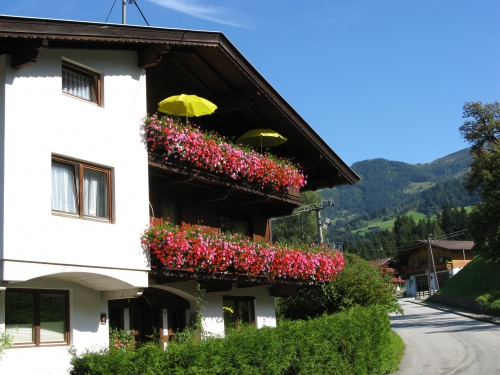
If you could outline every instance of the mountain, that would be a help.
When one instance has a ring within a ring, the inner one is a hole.
[[[357,186],[346,186],[318,191],[324,199],[333,199],[335,206],[327,208],[324,216],[331,218],[335,227],[344,227],[349,224],[350,229],[354,229],[360,221],[367,221],[378,217],[391,218],[413,209],[417,209],[429,216],[440,210],[447,201],[453,206],[457,207],[470,205],[478,200],[477,196],[470,197],[462,186],[463,177],[467,170],[471,161],[470,149],[466,148],[429,163],[411,164],[383,159],[372,159],[354,163],[351,167],[361,178]]]

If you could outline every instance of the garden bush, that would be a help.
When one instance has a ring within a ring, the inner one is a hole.
[[[325,284],[321,287],[302,288],[294,295],[277,299],[277,318],[294,319],[306,319],[347,310],[355,306],[381,306],[388,312],[403,313],[402,309],[399,304],[395,294],[394,287],[391,283],[392,275],[382,273],[365,260],[354,254],[345,254],[345,263],[344,270],[334,277],[333,281]]]
[[[354,374],[386,374],[395,369],[396,365],[391,344],[392,338],[387,312],[383,307],[377,306],[362,307],[357,306],[344,312],[321,316],[314,319],[294,321],[282,320],[276,328],[267,328],[257,329],[252,326],[245,326],[238,330],[229,331],[226,338],[191,339],[185,342],[169,342],[166,351],[157,344],[151,343],[140,345],[133,350],[113,347],[95,352],[86,352],[78,356],[73,355],[71,375],[145,374],[206,375],[299,375],[329,374],[333,375]]]

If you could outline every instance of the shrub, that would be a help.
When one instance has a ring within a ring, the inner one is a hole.
[[[394,338],[390,330],[389,319],[385,309],[379,306],[361,307],[357,306],[347,311],[328,316],[324,315],[315,319],[298,321],[282,320],[277,328],[268,328],[256,329],[253,325],[230,331],[226,338],[191,339],[185,342],[169,342],[166,351],[161,346],[150,343],[138,346],[135,350],[122,350],[114,348],[97,352],[87,352],[72,358],[71,375],[117,374],[124,375],[132,374],[219,375],[308,375],[321,374],[342,375],[346,374],[373,375],[388,373],[396,368],[392,345]]]
[[[382,274],[375,268],[371,266],[368,262],[353,254],[345,254],[345,265],[344,270],[334,277],[332,281],[323,285],[323,287],[305,288],[301,289],[296,295],[277,299],[277,318],[295,319],[306,319],[324,314],[331,314],[349,309],[355,306],[370,306],[374,305],[383,307],[388,312],[394,312],[403,313],[394,293],[394,288],[390,281],[392,276]]]
[[[5,331],[4,331],[0,333],[0,360],[1,360],[5,350],[11,348],[11,347],[13,343],[13,337],[10,335]]]

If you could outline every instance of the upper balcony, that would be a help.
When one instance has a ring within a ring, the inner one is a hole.
[[[165,117],[159,118],[155,115],[144,118],[144,128],[149,154],[150,175],[155,180],[151,186],[162,186],[180,184],[194,186],[204,191],[199,195],[204,202],[226,199],[230,196],[236,200],[236,204],[250,204],[266,202],[271,214],[289,213],[294,207],[300,204],[300,189],[306,185],[306,179],[300,167],[285,159],[276,157],[268,153],[260,153],[248,147],[233,144],[224,138],[212,133],[208,133],[195,126],[186,125],[180,121]]]

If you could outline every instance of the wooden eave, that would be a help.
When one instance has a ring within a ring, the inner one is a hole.
[[[195,272],[191,272],[183,270],[179,270],[159,268],[153,268],[150,272],[150,278],[155,280],[155,284],[168,284],[189,281],[198,281],[220,283],[237,283],[239,288],[262,286],[287,285],[301,287],[306,286],[319,285],[323,283],[292,279],[283,279],[281,278],[271,279],[267,277],[242,275],[229,272],[225,273]]]
[[[213,115],[196,118],[192,121],[204,129],[216,131],[230,139],[235,139],[252,128],[271,128],[288,138],[287,142],[271,150],[273,154],[291,159],[302,167],[308,178],[308,184],[304,190],[313,190],[348,184],[356,184],[360,179],[278,93],[243,56],[221,32],[214,32],[70,21],[0,16],[0,54],[9,53],[17,62],[15,68],[25,68],[43,58],[43,49],[48,48],[68,49],[119,50],[138,51],[138,65],[146,70],[148,112],[154,112],[158,102],[166,97],[181,93],[197,94],[214,102],[219,108]]]
[[[148,163],[149,167],[150,185],[151,189],[156,190],[167,189],[172,186],[181,187],[185,190],[193,192],[193,195],[198,197],[197,203],[207,203],[217,201],[225,201],[234,206],[259,205],[264,213],[268,217],[272,217],[291,214],[294,208],[300,204],[300,196],[298,191],[292,190],[285,192],[279,193],[261,189],[260,186],[240,181],[236,181],[224,176],[218,176],[215,174],[192,168],[190,165],[184,165],[164,162],[155,155],[150,154]]]

